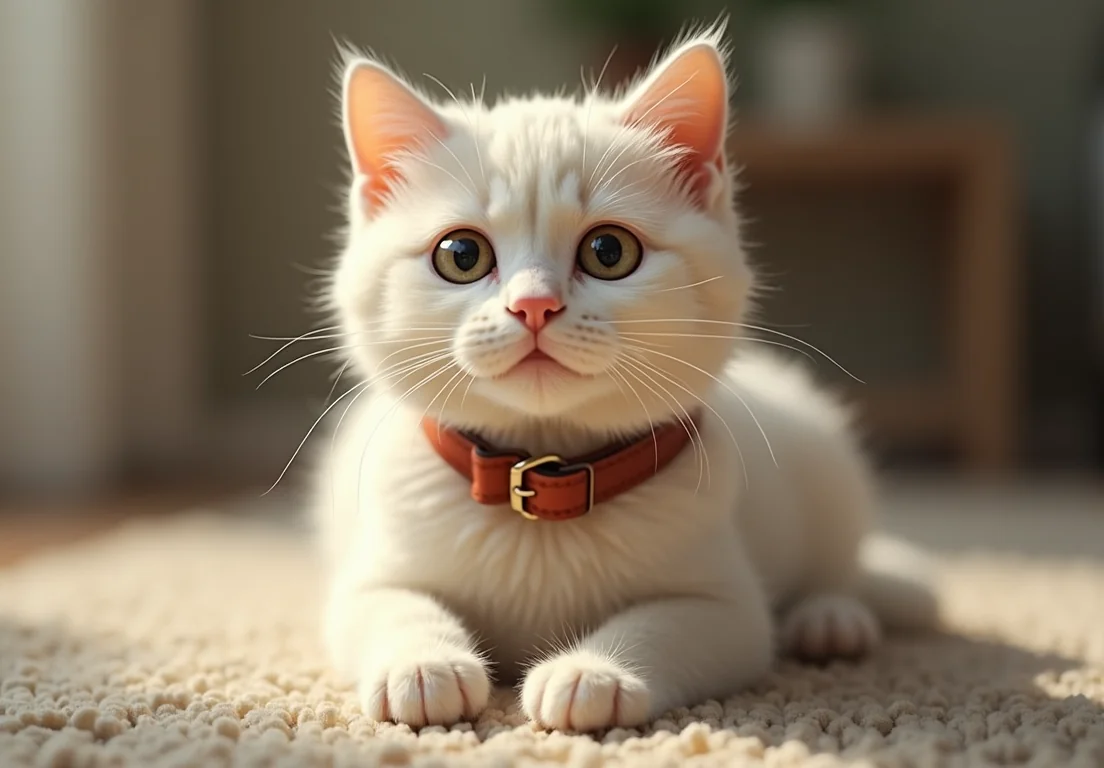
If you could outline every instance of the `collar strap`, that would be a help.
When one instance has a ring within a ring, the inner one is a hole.
[[[689,435],[680,422],[664,424],[637,441],[616,444],[579,459],[565,459],[557,455],[532,456],[520,451],[496,450],[479,439],[426,418],[422,422],[423,430],[431,445],[448,464],[470,481],[472,498],[481,504],[496,505],[508,502],[513,510],[530,520],[566,520],[584,515],[594,506],[633,488],[655,475],[674,460],[689,442]]]

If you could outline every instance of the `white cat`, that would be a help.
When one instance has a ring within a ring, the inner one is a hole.
[[[726,67],[719,27],[689,36],[621,96],[508,98],[489,108],[474,98],[435,106],[377,61],[352,56],[344,69],[342,115],[352,165],[347,242],[332,283],[332,299],[359,383],[334,405],[352,403],[318,483],[317,518],[332,578],[325,626],[336,665],[358,682],[365,713],[417,726],[475,717],[487,703],[492,681],[519,684],[522,710],[541,727],[582,730],[638,725],[670,709],[733,693],[769,670],[779,640],[786,650],[816,659],[865,653],[878,642],[883,626],[926,626],[935,618],[934,602],[920,579],[859,563],[874,504],[871,477],[842,410],[795,369],[747,354],[741,341],[753,280],[745,258],[724,144],[729,117]],[[510,477],[510,464],[551,453],[572,466],[552,461]],[[590,468],[575,460],[595,452],[606,454]]]

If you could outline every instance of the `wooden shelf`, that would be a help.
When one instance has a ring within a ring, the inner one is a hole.
[[[887,179],[894,180],[954,176],[983,157],[1003,156],[1006,152],[1004,134],[987,123],[979,121],[890,118],[843,125],[825,132],[805,133],[786,131],[758,123],[742,124],[735,129],[729,141],[729,157],[741,173],[762,181],[815,180],[838,181]]]
[[[907,440],[947,437],[958,449],[965,467],[976,473],[1008,472],[1018,456],[1018,276],[1019,272],[1014,217],[1017,202],[1008,142],[1000,128],[980,120],[896,117],[857,122],[814,135],[795,133],[753,123],[740,125],[729,138],[729,157],[739,170],[739,180],[750,189],[784,187],[789,192],[823,195],[823,185],[886,184],[902,187],[938,183],[946,189],[945,230],[951,235],[946,258],[940,261],[950,298],[948,315],[941,327],[950,356],[945,370],[930,372],[930,379],[947,384],[918,384],[907,389],[868,390],[858,394],[870,426],[882,435]]]

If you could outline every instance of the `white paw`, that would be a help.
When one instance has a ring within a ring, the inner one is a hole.
[[[856,658],[864,655],[877,646],[881,638],[879,622],[867,606],[854,597],[838,594],[820,594],[807,597],[792,608],[783,620],[781,627],[781,639],[785,652],[802,659],[812,661],[825,661],[832,658]]]
[[[593,731],[615,726],[630,727],[646,723],[649,713],[650,695],[645,683],[639,676],[604,657],[588,652],[576,651],[542,662],[529,671],[523,683],[522,705],[527,717],[544,728],[574,731]]]
[[[392,721],[416,727],[427,725],[449,725],[461,720],[474,718],[486,707],[491,689],[489,677],[481,660],[469,651],[441,649],[408,658],[393,659],[388,663],[368,664],[360,681],[360,699],[365,714],[378,721]]]

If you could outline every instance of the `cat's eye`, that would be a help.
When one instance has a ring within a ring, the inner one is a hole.
[[[434,250],[432,258],[434,269],[442,278],[452,283],[467,284],[475,282],[487,276],[495,266],[495,257],[489,241],[482,235],[472,230],[462,229],[451,232],[439,241]]]
[[[600,280],[618,280],[626,277],[636,270],[641,261],[642,249],[639,241],[630,231],[615,225],[601,225],[590,230],[581,241],[577,253],[577,263],[579,268],[587,274]]]

